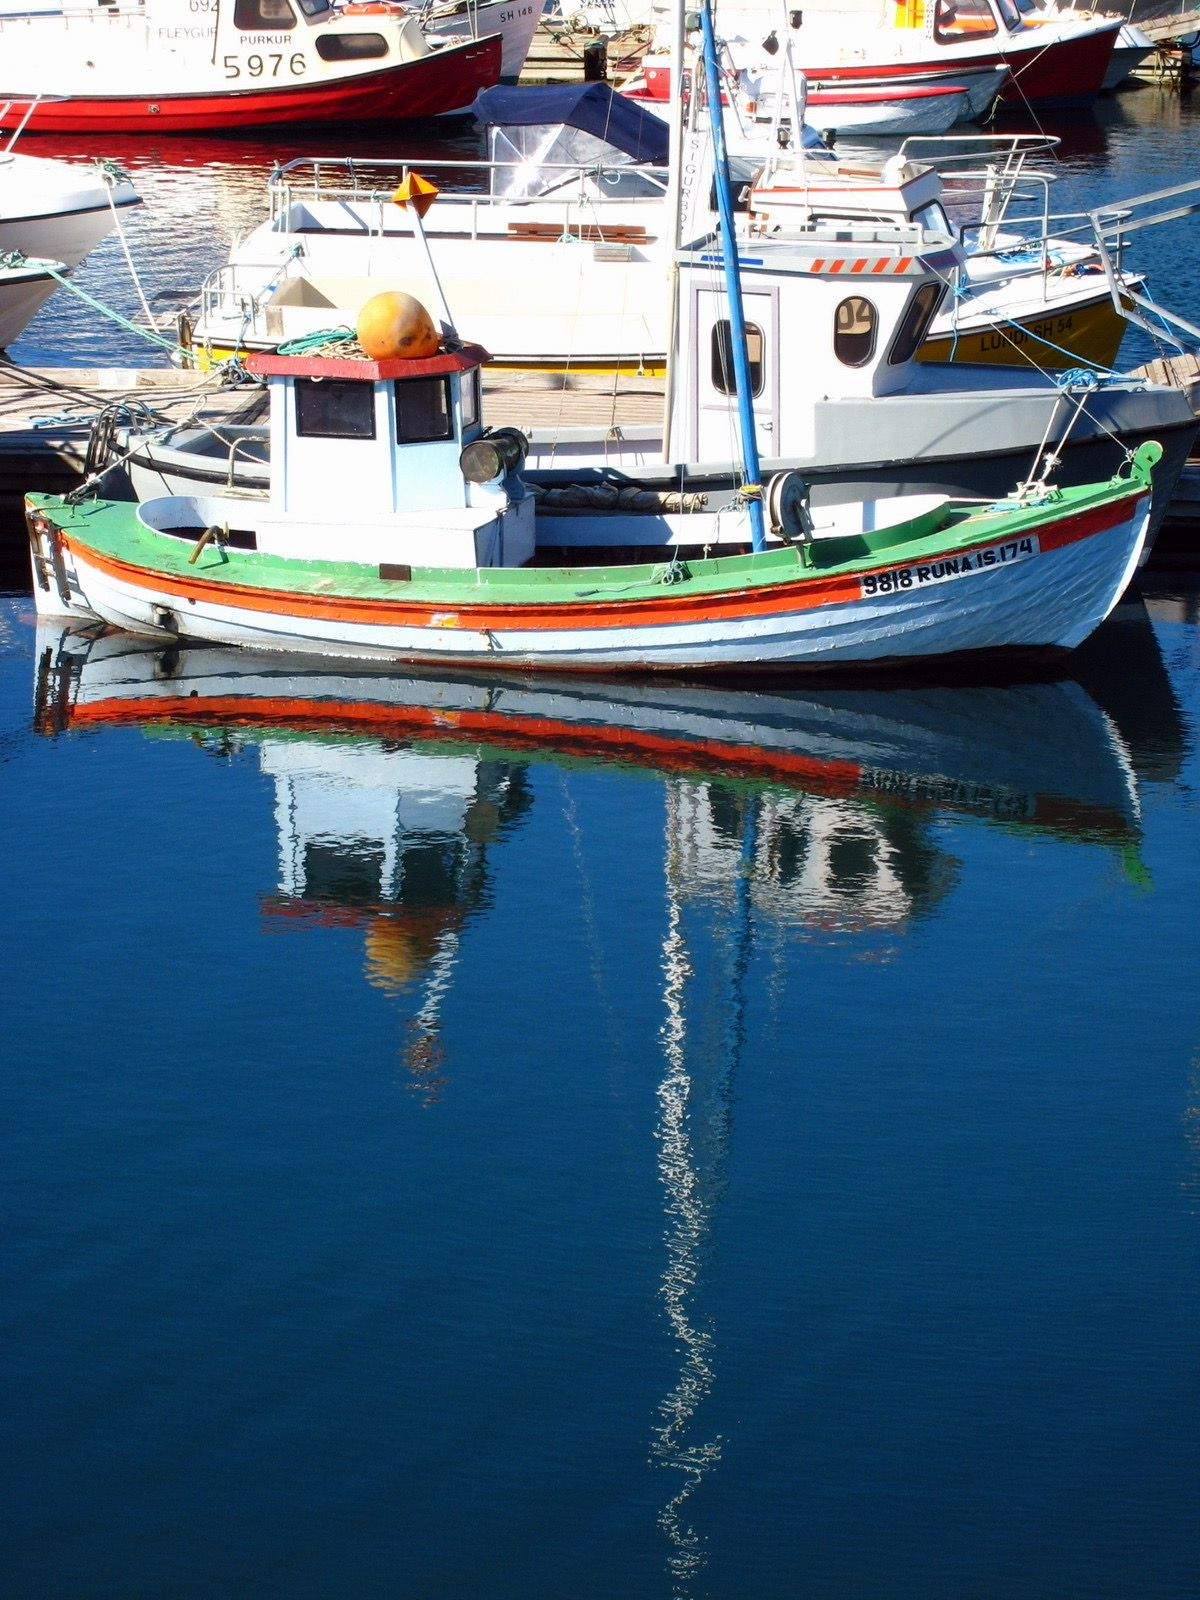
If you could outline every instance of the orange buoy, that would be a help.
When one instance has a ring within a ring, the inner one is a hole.
[[[438,354],[439,334],[428,311],[414,296],[398,291],[389,291],[374,296],[359,311],[356,324],[357,339],[367,356],[373,359],[424,359]]]

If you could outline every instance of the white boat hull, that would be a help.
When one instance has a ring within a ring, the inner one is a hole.
[[[59,286],[57,280],[45,272],[32,269],[24,270],[0,271],[0,351],[18,338],[36,314]]]
[[[523,626],[519,614],[472,627],[469,606],[434,611],[424,626],[388,622],[385,602],[361,623],[310,605],[289,613],[289,597],[272,590],[253,607],[220,597],[218,583],[168,577],[145,571],[130,579],[75,548],[66,556],[71,604],[65,607],[56,584],[34,588],[40,611],[94,617],[130,631],[259,648],[404,661],[487,661],[494,665],[565,670],[705,670],[844,666],[950,657],[1002,650],[1049,651],[1070,649],[1082,642],[1112,610],[1137,566],[1148,528],[1150,499],[1147,492],[1101,507],[1100,526],[1066,543],[1054,543],[1052,531],[982,548],[968,561],[956,557],[924,567],[893,566],[860,577],[860,594],[825,602],[810,593],[790,604],[771,597],[769,609],[722,616],[718,606],[695,620],[650,621],[635,621],[633,606],[600,627],[578,617],[574,626]]]
[[[460,41],[499,35],[502,41],[501,79],[515,83],[521,73],[540,19],[542,0],[493,0],[487,4],[463,7],[457,14],[447,16],[433,15],[425,25],[426,38],[432,43],[444,40]]]
[[[843,104],[825,104],[809,100],[805,120],[823,134],[835,132],[840,138],[933,135],[945,133],[956,123],[969,115],[966,91],[919,98],[877,102],[850,102]]]

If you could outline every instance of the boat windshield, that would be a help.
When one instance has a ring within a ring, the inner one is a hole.
[[[948,44],[982,39],[994,36],[998,33],[998,25],[988,0],[938,0],[934,20],[934,37],[937,42]]]
[[[563,124],[494,127],[489,128],[489,160],[501,164],[492,168],[492,194],[509,199],[538,197],[577,183],[583,174],[597,174],[606,197],[627,199],[663,194],[662,184],[636,166],[634,158],[596,135]]]

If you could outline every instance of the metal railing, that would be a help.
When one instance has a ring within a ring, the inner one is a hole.
[[[269,221],[275,222],[286,215],[297,201],[390,203],[395,187],[415,171],[435,179],[439,173],[480,175],[499,172],[516,173],[529,165],[520,161],[444,160],[375,159],[300,157],[274,169],[268,180]],[[538,172],[563,174],[558,189],[570,182],[588,179],[600,186],[634,176],[643,178],[665,196],[669,179],[666,167],[647,163],[622,163],[538,162]],[[465,185],[461,188],[443,188],[438,205],[502,201],[506,205],[533,205],[552,197],[553,189],[531,196],[498,194]],[[628,197],[587,195],[588,205],[628,204]],[[290,176],[304,168],[312,175],[309,185],[297,185]],[[390,189],[368,181],[372,173],[389,173]],[[341,183],[323,182],[323,177],[341,177]]]

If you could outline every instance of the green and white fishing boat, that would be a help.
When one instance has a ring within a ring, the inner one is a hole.
[[[1142,445],[1125,474],[1101,485],[1057,490],[1037,483],[1007,502],[971,507],[929,495],[830,508],[814,526],[796,474],[768,484],[766,547],[751,551],[751,505],[711,512],[682,498],[603,511],[538,506],[521,478],[522,440],[512,430],[486,435],[479,422],[478,375],[486,353],[467,344],[420,361],[265,355],[253,359],[271,388],[272,480],[270,499],[168,496],[142,503],[32,495],[27,501],[38,612],[96,619],[139,633],[400,661],[495,661],[520,667],[681,671],[841,666],[1008,650],[1059,652],[1080,643],[1111,610],[1136,566],[1146,534],[1155,445]],[[567,546],[571,564],[546,565],[547,553]]]

